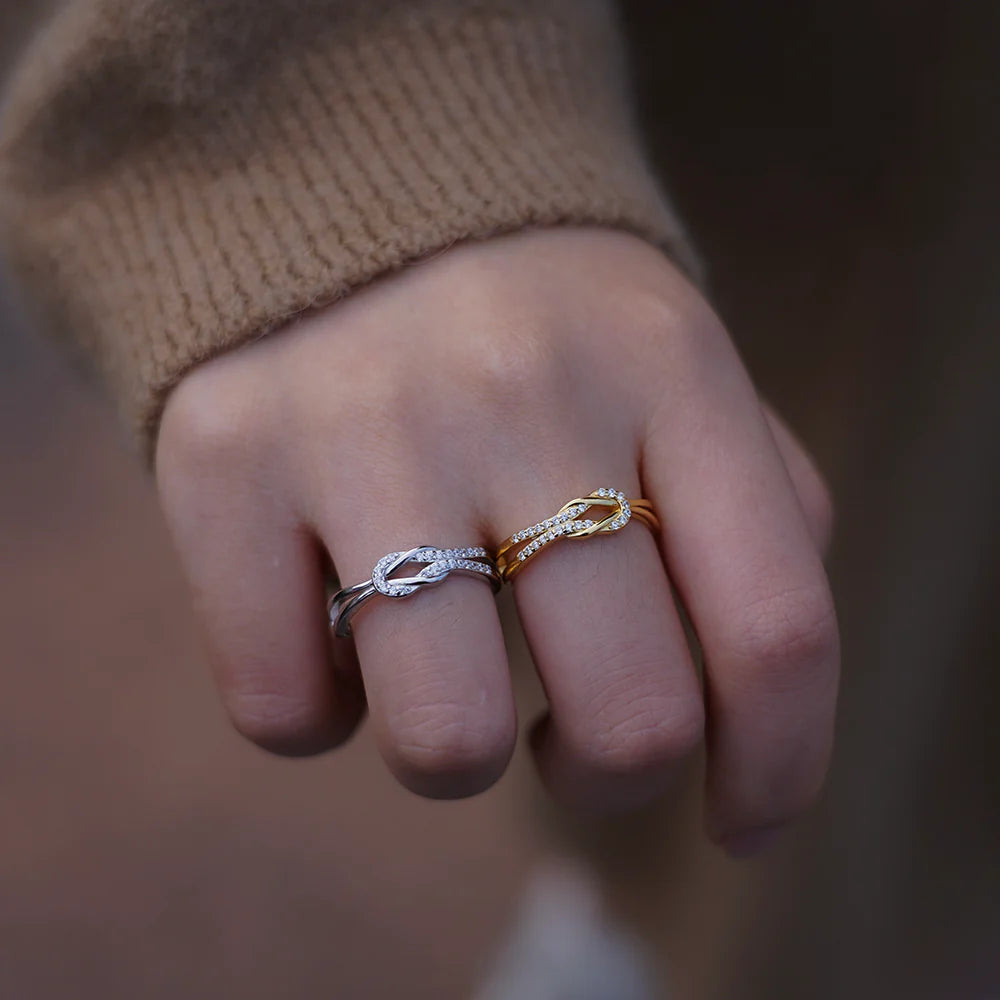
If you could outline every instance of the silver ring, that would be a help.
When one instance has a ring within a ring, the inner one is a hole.
[[[444,549],[430,546],[419,546],[407,551],[389,553],[376,563],[370,580],[339,591],[331,598],[328,606],[330,626],[339,638],[351,635],[351,619],[366,602],[378,594],[394,600],[410,596],[422,587],[440,584],[453,572],[479,576],[489,581],[495,592],[500,590],[501,582],[494,560],[484,547],[472,547]],[[389,578],[391,574],[411,563],[425,564],[415,576]]]

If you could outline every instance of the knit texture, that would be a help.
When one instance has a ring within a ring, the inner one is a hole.
[[[645,163],[632,123],[619,36],[612,12],[600,0],[394,0],[80,0],[70,3],[43,29],[13,82],[0,125],[0,227],[9,264],[49,329],[73,342],[100,369],[138,438],[150,447],[167,393],[192,365],[270,331],[402,265],[463,239],[480,239],[530,225],[595,224],[624,228],[659,244],[690,270],[694,266],[679,225]]]

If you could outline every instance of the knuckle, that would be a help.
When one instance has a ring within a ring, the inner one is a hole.
[[[701,356],[706,347],[728,337],[722,322],[701,295],[685,283],[684,290],[677,289],[678,294],[666,295],[660,290],[633,293],[619,304],[619,312],[628,328],[633,332],[633,339],[645,348],[642,353],[644,357],[659,357],[670,366],[691,364],[691,359]]]
[[[687,758],[701,743],[704,726],[704,710],[700,697],[692,695],[672,698],[660,697],[634,698],[625,708],[610,706],[596,715],[586,729],[586,735],[580,733],[570,739],[571,751],[589,770],[610,775],[662,770]]]
[[[234,727],[241,735],[262,748],[278,754],[294,756],[318,753],[340,741],[333,738],[326,716],[319,706],[281,692],[255,688],[239,688],[227,694],[226,706]]]
[[[513,749],[514,736],[511,728],[484,713],[473,712],[467,706],[450,703],[438,703],[411,709],[390,723],[392,746],[390,752],[392,767],[404,784],[418,792],[436,797],[457,797],[483,790],[497,780],[505,768]]]
[[[539,391],[553,380],[556,357],[551,341],[537,323],[522,318],[509,325],[507,329],[497,330],[495,320],[491,329],[469,338],[463,349],[466,353],[463,365],[476,398],[494,406],[520,406],[538,398]]]
[[[801,669],[812,668],[836,661],[839,641],[835,613],[830,595],[824,586],[783,590],[760,598],[748,604],[735,624],[731,645],[738,658],[752,664],[756,673],[780,682],[782,677],[796,675]]]
[[[201,377],[207,372],[194,372],[178,385],[169,398],[164,412],[157,443],[157,467],[169,465],[183,471],[208,472],[215,470],[221,460],[228,460],[242,454],[254,437],[255,414],[257,410],[252,393],[217,391]]]
[[[385,364],[373,366],[360,355],[352,368],[352,376],[332,398],[326,385],[315,386],[316,398],[309,401],[310,412],[325,413],[333,431],[338,431],[352,423],[371,427],[378,434],[384,433],[386,429],[408,425],[420,411],[418,393],[413,389],[408,373],[398,366],[399,359],[387,359]]]

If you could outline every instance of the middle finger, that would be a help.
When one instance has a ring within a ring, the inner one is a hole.
[[[369,712],[381,753],[398,780],[415,793],[437,798],[456,798],[482,791],[500,777],[512,753],[516,734],[516,718],[502,633],[491,587],[484,580],[453,573],[438,585],[423,587],[408,597],[395,599],[376,594],[358,612],[351,623],[368,700]],[[433,504],[388,503],[383,490],[368,494],[362,484],[358,494],[323,518],[320,530],[344,587],[370,579],[375,563],[390,551],[404,551],[423,544],[450,548],[479,545],[478,530],[459,503],[442,502],[440,489],[416,479],[408,483],[406,495],[435,498]],[[344,520],[343,509],[366,512],[360,524]],[[410,563],[398,575],[413,576],[420,568]]]

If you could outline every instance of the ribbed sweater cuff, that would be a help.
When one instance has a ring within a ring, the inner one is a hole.
[[[595,224],[628,229],[662,246],[690,270],[692,260],[678,224],[645,163],[632,124],[615,25],[603,3],[551,2],[380,4],[378,13],[346,16],[337,30],[281,50],[259,69],[228,69],[201,90],[166,92],[139,84],[134,97],[120,96],[109,125],[100,90],[108,71],[94,72],[78,52],[75,59],[90,75],[91,102],[56,93],[53,106],[13,93],[1,157],[3,214],[10,259],[36,299],[45,300],[52,321],[98,363],[139,437],[151,445],[166,394],[191,366],[278,327],[409,261],[463,239],[478,239],[530,225]],[[58,85],[73,87],[72,73]]]

